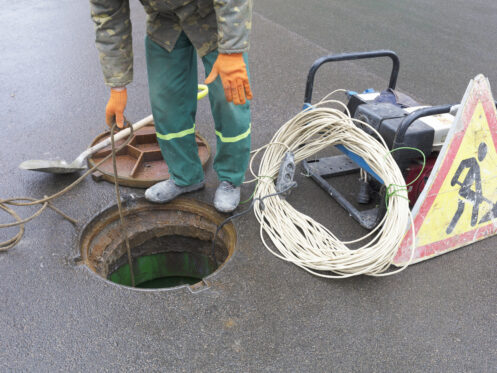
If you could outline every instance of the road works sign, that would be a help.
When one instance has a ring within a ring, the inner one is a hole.
[[[488,79],[480,75],[470,82],[455,120],[424,189],[413,209],[413,217],[415,233],[415,249],[413,262],[419,262],[469,244],[493,235],[497,233],[497,115]],[[394,265],[401,266],[409,260],[412,250],[412,229],[410,226],[394,260]]]

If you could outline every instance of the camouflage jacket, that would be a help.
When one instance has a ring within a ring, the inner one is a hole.
[[[182,30],[186,33],[201,57],[216,49],[221,53],[241,53],[247,51],[249,46],[248,36],[251,28],[252,10],[252,0],[140,0],[144,7],[147,14],[147,33],[150,38],[168,51],[172,50]],[[96,36],[96,43],[106,84],[112,87],[124,86],[132,81],[133,73],[133,59],[129,0],[90,0],[92,18],[95,24]]]

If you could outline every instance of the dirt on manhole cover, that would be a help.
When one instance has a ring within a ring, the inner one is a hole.
[[[226,224],[219,232],[214,247],[212,241],[218,225],[226,218],[209,205],[189,198],[179,198],[167,204],[150,204],[145,199],[132,200],[125,203],[125,216],[132,256],[136,288],[158,289],[171,288],[183,285],[190,285],[192,290],[199,290],[205,286],[205,278],[218,271],[233,255],[236,243],[236,231],[231,223]],[[131,276],[126,251],[125,241],[121,231],[117,206],[113,206],[96,215],[83,229],[80,240],[81,262],[102,278],[121,285],[131,286]]]

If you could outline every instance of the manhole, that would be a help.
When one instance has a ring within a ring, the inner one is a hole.
[[[136,288],[160,289],[176,287],[182,285],[190,285],[193,291],[206,287],[205,278],[217,272],[233,255],[236,242],[236,231],[231,223],[226,224],[218,233],[214,247],[212,241],[218,225],[222,223],[225,218],[210,205],[188,198],[179,198],[167,204],[150,204],[145,199],[129,200],[123,205],[133,261]],[[82,263],[103,278],[117,284],[131,286],[131,279],[125,244],[121,231],[117,206],[113,206],[96,215],[81,232],[80,245]]]
[[[120,185],[141,188],[146,188],[158,182],[169,178],[168,165],[164,162],[156,136],[154,124],[153,123],[142,128],[136,132],[130,142],[121,150],[116,155],[116,163],[118,174],[118,181]],[[92,176],[96,182],[103,180],[114,182],[114,176],[112,159],[107,159]],[[210,147],[207,141],[198,133],[196,133],[196,140],[199,156],[202,166],[205,166],[210,157]],[[99,162],[111,152],[111,147],[109,146],[87,158],[88,164],[90,168]],[[109,132],[105,132],[95,138],[90,146],[93,146],[109,137]],[[116,147],[122,144],[126,140],[122,140],[116,143]]]

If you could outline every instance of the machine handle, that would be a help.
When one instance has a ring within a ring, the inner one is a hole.
[[[393,142],[392,149],[393,150],[407,146],[404,142],[405,140],[405,135],[409,127],[417,120],[423,117],[440,114],[449,113],[454,105],[441,105],[443,106],[438,106],[423,108],[417,110],[411,113],[405,117],[398,128]],[[405,170],[408,166],[408,159],[405,153],[397,152],[393,152],[393,157],[399,166],[401,170]]]
[[[306,84],[304,103],[311,103],[314,80],[315,75],[320,66],[328,62],[333,62],[375,58],[382,57],[389,57],[392,61],[393,64],[388,88],[395,89],[400,66],[400,62],[399,58],[395,52],[388,50],[378,50],[380,51],[358,52],[339,54],[327,56],[320,58],[314,62],[309,71]]]
[[[404,146],[405,135],[409,127],[418,119],[429,116],[443,114],[451,112],[452,108],[458,107],[461,105],[440,105],[442,106],[437,106],[419,109],[411,113],[404,118],[396,133],[393,145],[393,149]],[[497,108],[497,101],[495,101],[496,110]]]
[[[393,144],[393,149],[404,146],[405,135],[409,127],[417,120],[423,117],[447,113],[449,113],[454,105],[443,105],[431,107],[422,108],[412,112],[404,118],[397,130],[396,133]]]
[[[392,149],[394,149],[406,146],[405,142],[405,136],[408,129],[415,121],[423,117],[448,113],[452,112],[452,108],[456,108],[461,105],[442,105],[438,106],[423,108],[419,109],[411,113],[404,118],[397,130],[394,140],[393,144]],[[394,159],[398,160],[400,156],[397,151],[394,154]],[[495,101],[495,105],[497,109],[497,101]]]

